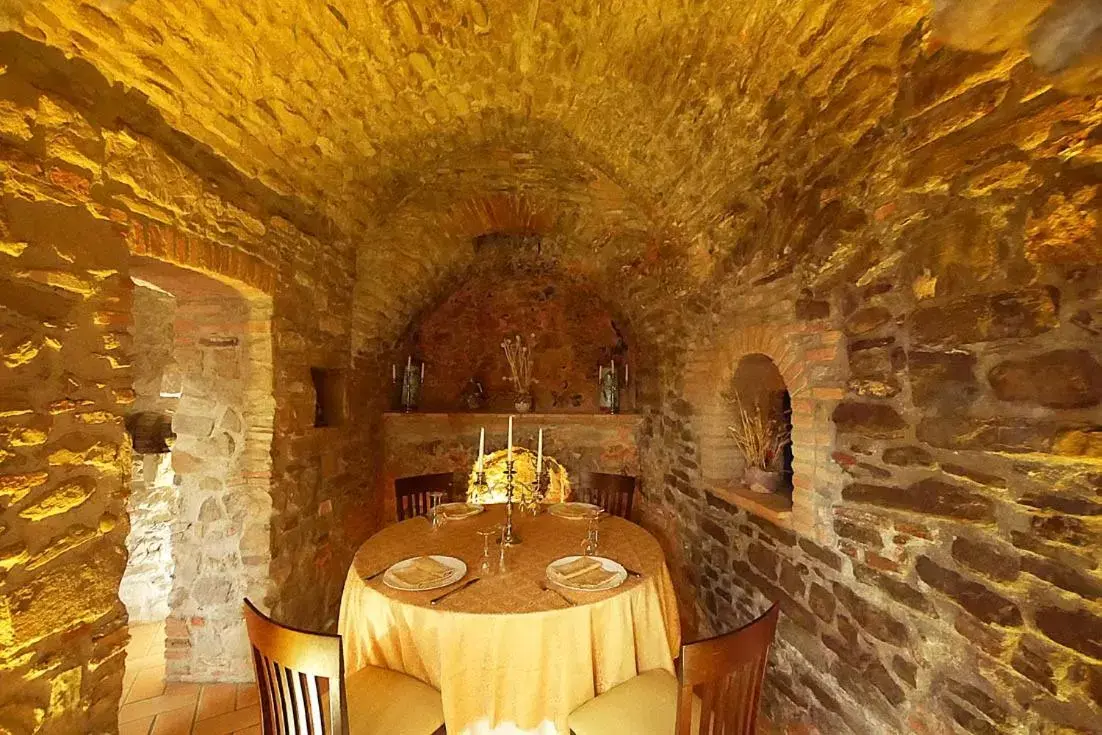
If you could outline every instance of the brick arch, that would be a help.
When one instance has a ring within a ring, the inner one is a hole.
[[[707,486],[723,487],[732,485],[736,480],[731,474],[738,465],[737,452],[726,430],[732,419],[729,407],[721,396],[730,383],[742,358],[756,353],[770,358],[782,376],[792,402],[793,499],[792,527],[804,535],[821,538],[830,533],[829,508],[840,486],[840,471],[832,457],[835,433],[831,415],[836,404],[843,396],[842,384],[844,368],[839,358],[840,331],[809,331],[804,324],[781,325],[771,324],[741,327],[722,332],[705,348],[690,357],[685,373],[686,399],[692,407],[693,423],[698,440],[698,459],[702,478]]]
[[[254,255],[174,228],[154,223],[134,221],[127,232],[126,241],[130,254],[138,256],[146,256],[187,268],[198,270],[224,281],[237,288],[248,286],[270,296],[274,293],[276,282],[276,268]]]

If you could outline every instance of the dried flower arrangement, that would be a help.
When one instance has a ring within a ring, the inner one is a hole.
[[[517,335],[514,340],[505,339],[501,344],[508,361],[511,375],[507,379],[513,383],[515,391],[519,394],[527,392],[536,381],[533,377],[533,366],[532,347],[535,341],[535,335],[531,334],[528,345],[523,341],[521,336]]]
[[[786,423],[775,418],[767,420],[757,403],[751,411],[747,411],[736,396],[734,402],[736,407],[738,424],[727,427],[745,460],[748,468],[752,467],[769,472],[780,471],[784,448],[791,441],[791,432]]]

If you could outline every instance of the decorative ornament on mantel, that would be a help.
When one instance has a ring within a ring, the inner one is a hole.
[[[407,413],[414,412],[418,406],[421,389],[425,375],[425,364],[422,360],[418,369],[412,362],[412,357],[408,356],[402,379],[399,403],[402,410]],[[397,384],[397,371],[396,366],[392,364],[392,383]]]
[[[535,335],[531,334],[527,345],[519,334],[511,342],[508,338],[501,343],[510,367],[510,375],[506,379],[513,383],[515,394],[514,408],[519,413],[528,413],[533,409],[532,387],[536,381],[533,376],[533,369],[534,365],[532,353],[535,342]]]
[[[611,359],[609,367],[599,366],[599,398],[598,405],[601,412],[618,414],[620,409],[620,396],[621,382],[615,359]],[[627,363],[624,367],[623,384],[627,384],[629,375]]]
[[[767,417],[757,403],[749,412],[736,397],[737,424],[727,427],[745,461],[743,480],[752,491],[764,494],[775,493],[780,489],[783,478],[784,450],[792,438],[783,417]]]

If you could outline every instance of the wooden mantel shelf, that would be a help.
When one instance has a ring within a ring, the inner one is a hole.
[[[769,520],[783,528],[792,528],[792,501],[785,495],[756,493],[745,487],[729,487],[717,485],[707,487],[707,491],[716,497],[749,513]]]

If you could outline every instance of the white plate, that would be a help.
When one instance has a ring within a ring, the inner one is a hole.
[[[402,560],[389,567],[383,576],[383,582],[388,586],[395,589],[407,591],[422,591],[438,589],[453,584],[463,578],[467,571],[467,565],[461,560],[453,557],[437,555],[430,555],[431,558],[451,568],[451,573],[443,578],[437,583],[430,586],[417,587],[408,585],[395,576],[394,572],[408,567],[418,557]]]
[[[577,514],[568,512],[566,508],[594,510],[600,511],[600,507],[593,504],[578,502],[569,502],[565,503],[560,503],[552,505],[547,509],[549,513],[556,516],[572,520],[585,520],[585,516],[579,513]]]
[[[570,580],[562,580],[551,568],[567,564],[583,557],[575,555],[563,557],[552,562],[548,566],[545,571],[548,580],[557,585],[568,589],[587,592],[592,591],[602,591],[616,588],[623,584],[628,575],[626,569],[619,563],[607,558],[595,556],[590,558],[600,563],[605,570],[616,574],[600,587],[584,587],[572,585]]]
[[[444,516],[446,520],[462,520],[471,517],[480,513],[484,510],[483,506],[471,503],[457,502],[445,503],[438,506],[439,510]]]

